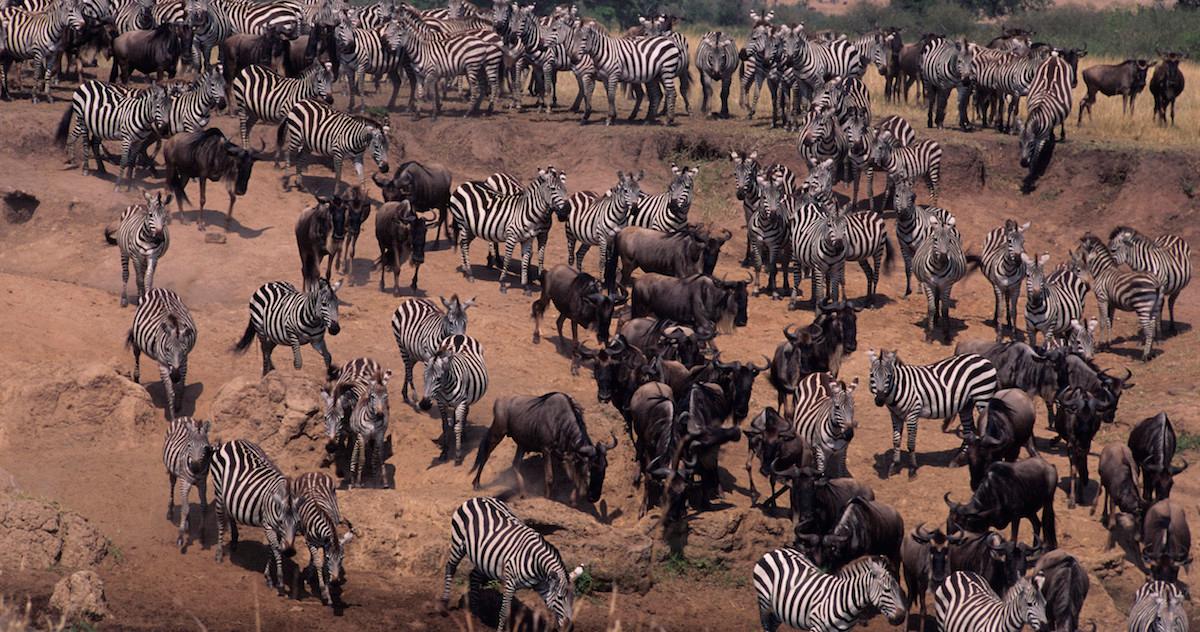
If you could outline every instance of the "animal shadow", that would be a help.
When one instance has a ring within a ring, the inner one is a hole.
[[[188,383],[180,395],[180,409],[176,416],[191,416],[195,414],[195,405],[204,391],[204,386],[202,382]],[[167,394],[161,379],[156,379],[152,382],[145,383],[144,387],[150,396],[155,407],[162,409],[164,418],[170,420],[170,413],[167,409]],[[157,366],[153,372],[157,377]]]

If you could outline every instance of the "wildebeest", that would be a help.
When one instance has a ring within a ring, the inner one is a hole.
[[[607,465],[607,453],[617,445],[616,437],[605,443],[594,443],[588,434],[581,406],[569,395],[559,392],[551,392],[538,397],[517,396],[500,398],[493,404],[493,422],[486,438],[480,445],[472,471],[474,475],[472,486],[478,490],[481,473],[491,453],[504,437],[511,437],[516,445],[513,468],[520,494],[524,496],[526,487],[519,467],[526,452],[540,452],[543,456],[544,473],[544,495],[549,498],[552,490],[554,465],[558,463],[562,465],[572,483],[572,503],[577,504],[581,495],[585,495],[588,501],[594,503],[600,501]]]
[[[632,299],[632,317],[652,315],[701,328],[727,333],[735,326],[745,326],[747,321],[747,281],[727,283],[709,276],[697,275],[679,278],[653,273],[647,273],[637,279],[633,286]]]
[[[613,241],[614,256],[609,259],[608,268],[613,271],[609,276],[615,275],[616,260],[621,262],[621,275],[620,284],[627,286],[632,283],[632,273],[636,268],[646,272],[668,275],[682,278],[700,273],[706,244],[686,231],[668,233],[646,228],[631,226],[620,230]],[[616,286],[612,278],[606,280],[610,287]]]
[[[892,572],[900,569],[900,549],[904,534],[903,518],[895,509],[886,504],[856,497],[850,500],[840,518],[829,534],[820,537],[820,547],[816,551],[819,564],[827,568],[837,568],[863,555],[880,555],[890,560]],[[797,535],[797,543],[813,548],[817,535]]]
[[[380,270],[380,291],[385,291],[385,272],[390,268],[393,273],[393,291],[398,294],[400,290],[398,278],[403,264],[408,261],[414,267],[410,286],[413,291],[417,291],[419,270],[424,258],[424,242],[425,228],[423,220],[412,211],[411,205],[407,201],[393,202],[389,201],[382,205],[375,219],[375,233],[380,251],[380,257],[375,261]]]
[[[1161,59],[1162,63],[1155,71],[1150,80],[1150,91],[1154,99],[1154,112],[1156,121],[1165,126],[1167,120],[1167,109],[1170,109],[1171,126],[1175,126],[1175,101],[1185,88],[1185,79],[1179,67],[1180,62],[1188,57],[1186,53],[1156,51]]]
[[[1046,622],[1042,629],[1048,632],[1075,632],[1079,629],[1079,615],[1087,596],[1090,582],[1087,573],[1077,559],[1061,550],[1055,550],[1045,554],[1036,562],[1034,583],[1045,599]]]
[[[1057,356],[1064,352],[1059,350],[1040,351],[1025,343],[1016,341],[999,343],[988,340],[971,340],[958,343],[955,349],[955,354],[974,353],[980,355],[991,361],[996,370],[999,385],[1006,389],[1019,389],[1031,398],[1040,397],[1045,405],[1048,419],[1052,426],[1055,415],[1053,407],[1059,387]]]
[[[436,210],[437,231],[435,241],[441,239],[443,227],[446,226],[448,235],[448,211],[452,186],[452,174],[446,167],[436,163],[424,164],[414,161],[407,161],[400,164],[394,175],[390,179],[382,178],[379,173],[372,175],[374,182],[380,187],[384,201],[393,201],[408,200],[416,212],[421,213]]]
[[[735,423],[740,423],[748,414],[750,400],[754,383],[758,375],[769,367],[769,362],[759,365],[752,363],[735,362],[729,363],[721,362],[719,352],[710,363],[712,370],[709,379],[713,382],[719,384],[730,407],[730,413]]]
[[[1173,583],[1177,581],[1179,566],[1190,567],[1192,559],[1190,545],[1190,530],[1181,504],[1170,499],[1165,499],[1157,502],[1147,510],[1143,523],[1142,538],[1142,561],[1150,576],[1154,579]]]
[[[789,455],[780,450],[772,465],[772,474],[788,480],[791,518],[793,523],[793,531],[796,536],[809,534],[824,535],[831,532],[851,501],[856,498],[871,501],[875,500],[875,494],[869,486],[850,477],[826,478],[817,472],[814,465],[810,466],[793,463],[785,469],[779,469]]]
[[[982,481],[989,466],[993,463],[1001,461],[1011,463],[1016,461],[1022,447],[1026,448],[1030,456],[1037,455],[1033,445],[1033,429],[1035,414],[1033,402],[1023,391],[1016,389],[1001,389],[989,400],[986,418],[981,426],[981,432],[967,444],[966,455],[969,468],[971,489],[976,489]]]
[[[910,602],[919,604],[918,610],[921,618],[920,629],[924,629],[927,618],[926,595],[930,587],[939,585],[948,574],[948,562],[949,544],[947,536],[939,527],[931,531],[926,529],[923,521],[903,539],[900,552],[904,579]]]
[[[246,193],[254,161],[260,159],[255,153],[232,142],[218,128],[209,128],[199,132],[177,134],[166,141],[164,152],[167,182],[176,196],[177,207],[183,222],[183,202],[187,199],[185,188],[194,177],[199,181],[200,194],[198,212],[198,228],[205,231],[204,208],[206,200],[206,185],[208,181],[223,181],[229,196],[229,204],[225,220],[225,229],[229,229],[236,197]]]
[[[329,267],[332,266],[331,249],[331,239],[336,229],[335,222],[343,222],[345,217],[340,198],[334,197],[316,196],[316,205],[302,211],[297,220],[295,231],[301,263],[301,269],[306,291],[316,286],[318,278],[329,279],[329,272],[323,278],[320,273],[320,263],[323,258],[330,257]]]
[[[684,457],[696,461],[692,472],[699,476],[699,486],[693,493],[692,505],[701,511],[710,509],[710,499],[721,496],[721,487],[719,479],[719,453],[721,444],[739,441],[742,433],[737,426],[729,427],[724,426],[724,421],[736,412],[739,391],[727,389],[725,385],[712,382],[695,382],[684,394],[672,392],[675,398],[676,424],[685,432],[685,438],[681,443]]]
[[[695,460],[686,461],[682,459],[682,444],[675,430],[675,414],[672,392],[666,384],[647,381],[632,394],[629,409],[638,470],[634,483],[643,485],[643,497],[638,516],[643,517],[657,495],[659,503],[666,503],[662,522],[669,524],[682,520],[686,513],[688,482],[691,478]]]
[[[288,41],[275,25],[269,24],[260,33],[236,33],[219,42],[218,57],[223,67],[224,76],[227,84],[232,84],[234,79],[245,67],[256,64],[274,68],[274,58],[288,54]]]
[[[836,377],[843,357],[857,349],[857,312],[862,310],[846,302],[833,303],[819,302],[817,306],[817,314],[812,323],[793,332],[794,325],[785,326],[784,335],[787,340],[776,348],[770,367],[769,379],[776,390],[779,406],[783,408],[787,395],[791,395],[794,402],[797,384],[805,375],[821,372],[827,372]]]
[[[120,35],[113,41],[113,60],[109,82],[116,82],[119,76],[122,83],[128,83],[134,69],[149,76],[152,72],[156,74],[156,81],[162,82],[164,73],[170,78],[174,80],[181,55],[190,54],[192,46],[192,33],[191,26],[185,23],[163,23],[150,30],[131,31]]]
[[[1147,71],[1158,62],[1141,59],[1127,59],[1121,63],[1112,65],[1102,64],[1092,66],[1081,72],[1088,93],[1080,100],[1077,121],[1077,125],[1081,125],[1083,115],[1086,109],[1091,123],[1092,106],[1095,102],[1097,92],[1107,96],[1122,95],[1122,112],[1133,116],[1136,96],[1145,89]]]
[[[715,332],[710,330],[697,330],[674,322],[653,317],[641,317],[630,319],[621,324],[618,331],[630,345],[639,349],[648,354],[656,354],[664,360],[676,360],[689,368],[703,362],[702,353],[708,342],[715,338]]]
[[[976,532],[983,532],[989,527],[1000,529],[1011,524],[1012,540],[1017,541],[1020,521],[1024,517],[1032,523],[1034,534],[1042,533],[1042,538],[1051,549],[1057,548],[1057,542],[1053,501],[1058,481],[1056,468],[1038,456],[1011,463],[994,463],[988,469],[984,478],[967,503],[951,502],[948,491],[943,498],[949,508],[948,525]]]
[[[357,243],[363,225],[369,216],[371,207],[370,203],[360,186],[353,186],[342,197],[342,205],[345,216],[343,231],[340,235],[335,232],[333,239],[333,263],[340,272],[348,276],[352,275]]]
[[[1028,567],[1037,561],[1042,553],[1042,547],[1039,539],[1035,534],[1032,545],[1005,539],[1000,533],[988,530],[978,532],[958,530],[949,532],[948,572],[964,571],[978,574],[998,593],[1002,594],[1019,579],[1024,576]]]
[[[1059,393],[1057,398],[1060,414],[1054,421],[1054,428],[1058,435],[1066,441],[1068,450],[1069,476],[1073,481],[1068,489],[1068,507],[1073,508],[1086,491],[1090,481],[1088,463],[1088,458],[1093,440],[1100,427],[1104,403],[1094,395],[1076,387],[1067,386]]]
[[[1130,432],[1127,443],[1142,477],[1143,499],[1147,503],[1168,498],[1174,482],[1174,476],[1187,468],[1187,461],[1181,466],[1172,465],[1177,443],[1176,434],[1169,418],[1163,411],[1155,416],[1142,420]]]
[[[595,331],[600,345],[606,345],[609,339],[610,326],[614,308],[624,303],[627,297],[619,294],[615,298],[604,294],[600,282],[589,274],[581,272],[570,266],[560,264],[546,272],[543,279],[541,296],[532,305],[531,314],[534,321],[533,344],[540,343],[540,324],[547,305],[552,302],[559,313],[556,323],[559,338],[555,346],[563,342],[562,324],[567,320],[571,320],[572,342],[572,374],[577,373],[579,357],[578,327],[582,325]]]
[[[1117,512],[1122,512],[1141,517],[1149,503],[1141,498],[1138,492],[1136,464],[1132,453],[1126,444],[1111,444],[1104,447],[1100,455],[1098,471],[1100,476],[1101,486],[1105,495],[1101,517],[1102,524],[1106,527],[1110,527],[1110,517],[1115,506]]]
[[[588,349],[585,344],[580,347],[579,354],[592,362],[593,377],[597,385],[597,400],[601,403],[610,403],[625,419],[628,428],[630,422],[629,407],[632,395],[646,380],[642,379],[644,370],[648,363],[645,355],[639,350],[628,345],[622,336],[618,335],[612,338],[607,345],[597,350]]]
[[[749,487],[749,494],[752,508],[758,504],[759,494],[754,484],[753,465],[756,458],[759,463],[759,472],[768,479],[771,490],[767,505],[775,505],[777,479],[789,475],[791,467],[796,467],[797,474],[801,468],[814,468],[815,460],[811,446],[805,438],[797,435],[793,425],[775,409],[768,407],[755,416],[744,432],[748,443],[748,452],[745,466]],[[792,507],[793,519],[796,519],[795,507]],[[776,471],[776,467],[783,467],[784,471]]]

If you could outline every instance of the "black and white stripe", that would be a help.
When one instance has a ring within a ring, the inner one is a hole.
[[[1033,51],[1021,54],[1004,54],[996,58],[976,56],[975,78],[977,89],[991,92],[996,106],[995,117],[997,130],[1006,131],[1012,127],[1018,115],[1020,98],[1028,95],[1035,73],[1043,58]]]
[[[965,39],[952,41],[939,37],[929,39],[922,50],[920,71],[927,101],[927,127],[943,127],[946,106],[951,91],[957,89],[958,93],[959,127],[966,128],[968,124],[966,114],[971,82],[974,76],[974,55],[969,44]]]
[[[308,472],[290,481],[291,495],[294,500],[298,532],[304,536],[309,553],[309,562],[303,573],[316,575],[323,603],[332,604],[329,583],[339,583],[344,579],[343,564],[345,547],[354,537],[349,522],[342,520],[337,501],[335,484],[332,478],[326,474],[317,472]],[[339,537],[337,530],[342,521],[347,523],[347,531]],[[317,551],[321,551],[322,563],[318,568],[316,561]]]
[[[408,391],[413,384],[413,367],[418,362],[427,362],[436,352],[445,338],[465,334],[467,327],[467,309],[475,305],[475,298],[461,302],[456,294],[448,300],[441,298],[445,311],[438,308],[430,299],[410,299],[403,302],[396,308],[391,320],[391,329],[405,366],[405,379],[402,392],[405,403],[410,402]]]
[[[435,87],[437,82],[465,75],[468,83],[470,106],[468,114],[476,114],[483,99],[483,80],[487,81],[489,96],[489,112],[493,111],[500,91],[500,78],[504,62],[504,52],[497,44],[473,33],[463,33],[443,38],[419,32],[412,23],[404,23],[395,42],[397,53],[401,50],[405,53],[417,78],[418,98],[423,100],[427,90],[434,89],[433,116],[441,113],[441,92]],[[414,110],[414,116],[419,115],[419,111]]]
[[[280,129],[280,146],[285,152],[285,171],[290,169],[294,161],[296,169],[295,176],[299,185],[303,188],[303,163],[297,154],[306,147],[313,154],[332,157],[335,176],[334,190],[335,194],[341,184],[341,172],[344,159],[350,158],[359,179],[359,187],[365,190],[366,176],[364,169],[364,156],[368,150],[382,173],[388,173],[388,136],[391,128],[369,119],[355,116],[334,109],[323,103],[313,100],[301,100],[292,107]],[[290,190],[289,177],[285,172],[283,189]]]
[[[387,386],[392,374],[390,370],[378,370],[369,377],[362,392],[358,394],[348,419],[348,428],[355,439],[351,457],[348,487],[362,486],[363,472],[371,465],[368,477],[373,476],[380,486],[385,485],[384,472],[384,445],[388,429],[390,412]]]
[[[891,621],[903,620],[905,612],[904,596],[886,561],[880,558],[866,557],[853,562],[834,574],[826,574],[794,548],[780,548],[766,554],[754,565],[753,576],[761,624],[764,632],[775,632],[783,624],[806,630],[850,630],[857,626],[861,616],[871,609],[877,609]]]
[[[133,380],[140,383],[140,357],[142,352],[159,364],[160,375],[167,398],[167,412],[172,419],[181,407],[186,385],[188,355],[196,343],[197,329],[188,309],[173,291],[162,288],[152,288],[143,297],[135,313],[132,325],[127,334],[126,344],[132,350],[134,358]]]
[[[915,204],[915,197],[909,180],[901,179],[896,182],[893,205],[897,215],[896,231],[897,241],[905,264],[906,296],[911,293],[912,260],[917,250],[923,242],[932,224],[930,218],[936,219],[942,223],[948,223],[954,216],[940,207]]]
[[[760,189],[758,179],[760,175],[773,180],[777,175],[783,178],[785,194],[792,195],[796,189],[796,175],[787,167],[779,163],[774,163],[764,167],[758,162],[758,152],[747,152],[732,151],[730,155],[734,165],[734,175],[737,198],[742,201],[745,224],[748,232],[746,253],[742,265],[752,265],[755,244],[751,228],[751,218],[757,207],[762,193]]]
[[[263,375],[274,369],[271,354],[277,345],[288,345],[292,348],[295,370],[303,367],[299,347],[310,343],[323,357],[326,369],[330,367],[332,359],[324,340],[325,333],[336,336],[339,332],[337,291],[341,285],[341,281],[331,287],[326,279],[320,278],[317,286],[310,291],[301,292],[288,282],[270,282],[260,287],[251,298],[249,322],[242,337],[233,349],[238,353],[244,353],[256,336],[259,340],[263,357]]]
[[[321,390],[327,437],[331,440],[339,440],[348,434],[349,427],[348,418],[356,403],[367,390],[372,379],[383,372],[382,365],[371,358],[359,357],[347,361],[330,376],[330,382]]]
[[[619,230],[626,225],[631,212],[637,205],[641,194],[639,182],[644,173],[627,173],[618,171],[618,183],[601,196],[591,192],[577,192],[569,197],[568,204],[570,208],[565,226],[568,254],[568,264],[582,271],[583,258],[591,247],[597,247],[600,260],[600,269],[602,273],[606,268],[609,244]],[[575,249],[575,243],[579,242],[578,252]]]
[[[262,2],[252,2],[245,0],[184,0],[184,11],[193,29],[193,48],[196,65],[206,68],[211,65],[211,49],[234,34],[263,34],[271,27],[281,34],[299,35],[302,19],[301,10],[298,4],[285,0]]]
[[[1150,358],[1163,299],[1163,288],[1156,277],[1143,272],[1122,271],[1112,254],[1103,242],[1089,234],[1082,239],[1080,249],[1072,253],[1072,264],[1075,271],[1090,287],[1098,302],[1101,336],[1105,346],[1111,342],[1113,315],[1116,310],[1135,312],[1144,338],[1142,360]]]
[[[822,476],[834,477],[848,475],[846,467],[846,452],[856,426],[853,394],[858,384],[857,378],[849,385],[836,381],[836,376],[825,373],[813,373],[801,379],[796,389],[792,426],[797,436],[805,438],[813,448],[817,470]]]
[[[406,59],[400,47],[400,25],[392,22],[378,28],[353,28],[348,19],[344,19],[333,29],[338,52],[340,69],[344,72],[347,90],[350,96],[349,109],[355,109],[355,97],[360,96],[365,75],[369,73],[377,78],[386,74],[392,83],[392,92],[387,107],[394,108],[400,85],[399,70]]]
[[[56,69],[54,62],[65,43],[68,29],[81,30],[86,25],[83,13],[83,3],[78,0],[56,0],[40,11],[35,11],[12,8],[0,10],[0,27],[4,32],[3,59],[0,63],[0,86],[3,100],[10,99],[8,84],[8,72],[13,61],[31,61],[34,81],[30,99],[36,104],[39,100],[38,82],[42,84],[41,92],[49,103],[53,101],[50,91],[50,80]]]
[[[1007,219],[1003,226],[993,229],[986,235],[980,258],[980,267],[993,288],[995,298],[994,319],[997,342],[1002,339],[1001,309],[1003,304],[1005,322],[1003,323],[1012,333],[1016,331],[1017,305],[1021,287],[1025,277],[1025,266],[1023,262],[1024,248],[1024,234],[1031,223],[1017,224],[1013,219]]]
[[[234,79],[230,90],[236,115],[239,120],[239,129],[242,146],[249,147],[249,135],[255,123],[261,121],[271,124],[277,124],[283,121],[294,106],[302,100],[321,100],[329,104],[333,103],[332,91],[333,77],[331,64],[312,64],[299,78],[288,78],[280,75],[265,66],[251,65],[243,69]]]
[[[1135,593],[1133,604],[1129,612],[1128,625],[1128,632],[1188,632],[1188,617],[1184,606],[1185,598],[1181,590],[1172,583],[1158,580],[1151,580],[1143,584]]]
[[[1026,289],[1025,313],[1027,338],[1030,345],[1036,345],[1038,334],[1043,334],[1048,345],[1059,341],[1070,332],[1070,323],[1082,320],[1088,286],[1069,266],[1063,265],[1047,277],[1045,267],[1050,258],[1050,254],[1043,254],[1035,258],[1026,255],[1021,258],[1025,267]]]
[[[1127,264],[1132,270],[1149,274],[1157,279],[1160,284],[1170,312],[1171,330],[1175,331],[1174,304],[1180,293],[1190,282],[1192,271],[1190,256],[1190,246],[1180,237],[1168,233],[1153,240],[1129,226],[1117,226],[1110,235],[1109,247],[1117,264]]]
[[[156,4],[154,0],[127,0],[118,7],[114,17],[114,25],[120,34],[135,30],[149,30],[154,28],[158,23],[155,17],[155,10]]]
[[[695,177],[698,173],[698,167],[679,166],[672,161],[671,166],[673,177],[665,192],[658,194],[642,194],[635,208],[629,218],[629,225],[666,232],[676,232],[686,227],[694,188]]]
[[[782,202],[790,195],[794,182],[789,183],[787,176],[791,173],[775,172],[757,175],[754,190],[755,203],[748,220],[748,242],[752,244],[754,284],[761,289],[760,273],[765,261],[768,272],[768,284],[765,290],[773,299],[783,298],[775,293],[776,272],[783,271],[783,290],[788,294],[789,286],[788,271],[791,252],[789,240],[787,210]]]
[[[934,589],[936,619],[943,632],[1019,632],[1027,624],[1034,630],[1041,629],[1046,620],[1045,601],[1039,590],[1027,579],[1022,577],[1001,597],[995,593],[984,578],[972,572],[955,571]]]
[[[1029,88],[1027,103],[1027,117],[1023,122],[1018,119],[1017,130],[1020,136],[1020,165],[1035,170],[1045,144],[1053,139],[1053,127],[1064,123],[1072,108],[1073,71],[1069,63],[1054,51],[1038,67]],[[1065,139],[1065,130],[1060,140]]]
[[[134,164],[133,158],[153,134],[165,125],[172,101],[170,92],[160,84],[141,90],[130,90],[95,80],[87,80],[75,90],[72,99],[72,106],[65,111],[56,134],[56,142],[69,148],[81,139],[86,144],[81,150],[81,170],[86,176],[88,172],[87,150],[91,149],[99,171],[104,172],[99,143],[104,140],[120,140],[122,147],[120,171],[116,186],[118,190],[123,182],[132,176]]]
[[[166,519],[173,520],[177,488],[181,500],[178,532],[176,544],[183,551],[188,534],[189,494],[192,485],[197,488],[201,510],[200,520],[201,540],[204,536],[207,511],[207,482],[211,449],[208,437],[211,421],[202,421],[185,416],[172,419],[164,440],[163,459],[169,482],[169,498]]]
[[[470,407],[485,394],[488,384],[488,374],[484,360],[482,347],[477,340],[465,335],[454,335],[445,338],[425,365],[423,397],[419,403],[421,410],[428,410],[435,400],[439,408],[443,429],[441,458],[446,459],[449,453],[451,428],[453,430],[455,463],[462,464],[462,435]]]
[[[216,64],[200,75],[183,93],[174,95],[167,113],[167,124],[168,134],[190,133],[202,130],[208,125],[210,112],[214,107],[219,110],[223,110],[227,107],[226,94],[227,90],[221,64]]]
[[[740,76],[741,84],[739,103],[740,107],[747,112],[747,119],[753,119],[761,93],[762,83],[767,80],[773,61],[780,51],[780,41],[773,36],[772,27],[768,24],[759,24],[752,29],[745,46],[739,53],[742,63]],[[750,92],[753,87],[754,93],[750,101]]]
[[[926,341],[931,340],[936,326],[940,324],[948,337],[949,334],[949,305],[952,287],[966,275],[967,264],[961,241],[961,235],[955,226],[956,220],[952,216],[944,222],[931,216],[927,234],[914,254],[912,264],[914,272],[927,298]]]
[[[836,76],[848,78],[853,77],[861,78],[865,71],[865,62],[858,49],[851,43],[844,39],[838,39],[825,43],[809,39],[804,31],[803,25],[799,25],[784,42],[784,53],[787,60],[795,69],[798,78],[806,84],[812,94],[829,79]]]
[[[702,88],[701,112],[709,115],[709,102],[714,90],[714,86],[719,85],[721,106],[719,113],[713,114],[722,118],[729,118],[728,98],[733,76],[738,67],[738,50],[734,40],[720,31],[710,31],[703,35],[698,45],[695,60]]]
[[[131,205],[124,210],[117,226],[104,229],[107,242],[119,246],[122,271],[121,307],[128,305],[127,289],[130,261],[133,265],[137,290],[136,302],[141,302],[149,289],[153,289],[153,278],[158,262],[166,253],[170,243],[167,228],[169,217],[166,207],[171,201],[170,194],[164,199],[160,191],[153,196],[145,191],[146,204]]]
[[[816,108],[811,110],[801,119],[798,150],[803,161],[810,167],[827,160],[832,160],[835,167],[835,180],[842,181],[848,179],[844,167],[849,145],[842,126],[838,119],[836,110],[832,108]]]
[[[884,263],[890,266],[892,254],[891,244],[882,214],[872,211],[848,212],[844,209],[840,209],[831,214],[832,233],[844,241],[843,261],[847,262],[858,261],[867,279],[867,303],[873,303]],[[849,300],[845,285],[845,275],[844,270],[840,276],[841,290],[840,295]]]
[[[674,122],[676,97],[676,80],[686,69],[687,54],[672,35],[650,36],[633,39],[613,38],[590,21],[581,28],[582,52],[592,58],[598,74],[603,76],[609,104],[606,124],[611,125],[616,117],[616,89],[619,82],[635,84],[651,84],[661,81],[666,100],[668,126]],[[655,119],[658,112],[658,103],[652,90],[647,119]]]
[[[876,136],[872,147],[871,164],[887,173],[888,184],[893,186],[898,179],[906,179],[915,182],[921,178],[928,186],[933,203],[937,205],[939,190],[941,163],[943,152],[939,142],[929,139],[901,144],[900,140],[889,131],[881,129]]]

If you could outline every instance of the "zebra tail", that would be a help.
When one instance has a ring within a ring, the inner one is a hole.
[[[65,148],[74,112],[74,108],[73,104],[69,104],[66,109],[61,118],[55,134],[55,145],[60,148]]]
[[[685,101],[691,98],[689,95],[692,82],[690,67],[679,75],[679,87],[680,95]]]
[[[114,246],[118,245],[118,241],[116,240],[115,235],[117,228],[112,225],[107,225],[104,230],[104,238],[108,244]]]
[[[283,121],[279,125],[276,133],[277,147],[277,151],[282,151],[284,147],[284,140],[287,134],[287,129],[288,119],[285,117]]]
[[[135,341],[134,336],[134,332],[132,328],[130,328],[127,333],[125,344],[125,349],[132,349]]]
[[[885,233],[884,240],[884,257],[882,263],[882,270],[884,274],[891,274],[894,263],[894,249],[890,238],[887,233]]]
[[[232,349],[232,352],[239,354],[244,353],[249,347],[255,336],[255,329],[253,323],[253,318],[249,322],[243,335],[239,341],[235,345]]]

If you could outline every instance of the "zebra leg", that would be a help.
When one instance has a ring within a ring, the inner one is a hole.
[[[405,369],[405,375],[402,387],[402,398],[405,403],[412,403],[409,394],[409,388],[412,387],[413,391],[416,392],[413,382],[413,369],[416,361],[410,357],[408,353],[401,351],[402,359]]]
[[[463,460],[462,447],[462,437],[469,409],[469,405],[464,402],[459,404],[456,408],[454,412],[455,456],[455,465],[460,466]]]
[[[266,538],[271,555],[267,562],[263,573],[268,587],[276,589],[279,595],[284,595],[284,586],[282,564],[281,543],[275,534],[274,530],[268,527],[264,527]],[[275,570],[274,578],[272,575],[272,566]]]
[[[129,277],[129,256],[123,252],[121,254],[122,280],[122,289],[120,303],[122,308],[128,306],[127,288]],[[136,377],[134,381],[138,381]]]
[[[911,411],[907,416],[906,422],[907,438],[907,446],[909,461],[909,479],[914,479],[917,475],[916,444],[916,440],[919,411]]]
[[[706,72],[700,71],[700,80],[702,92],[701,108],[701,112],[704,116],[709,114],[709,101],[713,91],[711,83],[712,81]]]
[[[525,296],[532,296],[532,291],[529,285],[528,270],[532,254],[532,243],[528,242],[523,242],[521,246],[522,251],[521,268],[521,280],[523,291]]]
[[[893,449],[892,460],[886,476],[890,476],[899,472],[901,457],[901,443],[903,423],[903,419],[894,411],[890,411],[891,415]]]
[[[350,466],[350,474],[348,482],[348,489],[352,489],[356,484],[361,487],[362,463],[364,459],[364,453],[363,438],[361,434],[356,434],[355,441],[352,451]]]
[[[160,364],[159,369],[161,379],[167,399],[167,411],[169,419],[174,419],[177,408],[175,389],[170,369],[167,366]]]
[[[499,282],[499,288],[501,293],[506,293],[507,289],[506,278],[508,274],[508,270],[514,248],[516,244],[516,239],[515,235],[511,234],[506,238],[505,245],[505,256],[503,260]]]
[[[474,281],[473,273],[469,261],[469,249],[472,238],[467,227],[464,226],[459,237],[459,246],[462,262],[462,272],[469,283]]]
[[[439,601],[439,610],[444,614],[448,607],[453,579],[459,564],[465,555],[466,551],[464,543],[456,537],[452,537],[452,541],[447,562],[446,561],[443,591]]]
[[[272,361],[271,356],[276,344],[268,340],[264,337],[260,337],[260,342],[263,359],[263,370],[262,375],[264,376],[275,368]]]
[[[169,521],[173,519],[173,514],[175,502],[175,490],[177,482],[177,477],[173,472],[168,472],[169,484],[169,498],[167,510],[167,520]]]
[[[195,483],[198,493],[200,504],[200,541],[202,546],[206,535],[206,519],[208,506],[207,495],[207,476],[201,476]]]
[[[721,109],[719,117],[723,119],[728,119],[730,116],[728,104],[730,88],[731,88],[732,82],[731,75],[722,79],[720,93],[721,105]]]
[[[186,477],[179,479],[180,491],[179,495],[181,500],[180,512],[180,516],[176,546],[179,547],[181,553],[184,552],[186,538],[188,531],[188,516],[190,508],[189,497],[191,483]]]
[[[138,304],[140,304],[149,289],[153,289],[154,274],[156,269],[157,260],[157,256],[149,256],[146,261],[144,274],[141,278],[140,288],[139,286]]]
[[[324,339],[323,335],[312,339],[311,344],[320,354],[324,361],[325,367],[328,371],[332,364],[332,358]],[[295,360],[299,363],[299,346],[297,343],[293,348]],[[300,368],[298,363],[295,368]]]
[[[606,125],[612,125],[616,118],[616,103],[615,105],[617,82],[615,73],[610,73],[610,76],[605,79],[605,87],[608,103],[608,114],[606,120]]]
[[[547,231],[538,234],[537,238],[538,246],[538,255],[537,270],[534,279],[544,283],[545,273],[544,264],[546,245],[548,241],[549,232]],[[601,269],[602,273],[605,268],[602,265]],[[528,289],[526,294],[529,295]]]
[[[938,309],[938,298],[932,288],[926,284],[922,282],[921,287],[926,296],[927,302],[927,316],[925,328],[925,341],[928,342],[932,341],[934,329],[937,321]]]
[[[224,532],[227,525],[228,516],[223,499],[218,496],[215,502],[216,508],[217,538],[214,557],[217,563],[222,563],[224,556]],[[236,537],[235,535],[231,544],[231,548],[236,545]],[[235,527],[231,526],[231,533],[236,534]]]
[[[575,263],[573,264],[577,269],[582,271],[584,258],[590,249],[590,245],[585,242],[580,242],[577,252],[574,258]],[[601,263],[600,270],[604,271],[604,250],[600,248],[600,253]]]
[[[675,76],[664,77],[662,88],[665,94],[666,102],[666,125],[671,126],[675,124],[676,107],[676,103],[678,96]],[[687,105],[687,100],[685,96],[685,109],[690,116],[690,106]]]

